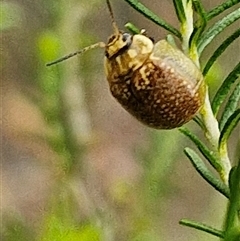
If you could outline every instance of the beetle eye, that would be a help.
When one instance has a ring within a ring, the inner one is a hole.
[[[132,35],[128,33],[123,33],[122,35],[122,39],[126,44],[126,46],[130,46],[132,42]]]

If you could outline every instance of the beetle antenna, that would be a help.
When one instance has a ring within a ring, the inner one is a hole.
[[[119,33],[119,30],[115,20],[114,17],[112,8],[109,0],[106,0],[107,5],[109,10],[110,16],[112,23],[112,25],[116,35],[120,34]]]
[[[75,56],[83,53],[91,49],[93,49],[99,47],[103,48],[107,46],[106,45],[104,42],[98,42],[98,43],[91,45],[75,52],[69,54],[54,61],[47,63],[46,66],[49,66],[54,65],[66,60]],[[119,33],[119,30],[115,20],[114,17],[112,8],[109,0],[106,0],[106,1],[110,15],[110,16],[112,23],[113,28],[116,35],[120,34]]]
[[[52,62],[47,63],[46,66],[50,66],[61,62],[66,60],[70,58],[83,53],[91,49],[97,48],[98,47],[103,48],[107,45],[103,42],[100,42],[93,44],[82,49],[75,52],[69,54],[56,60]]]

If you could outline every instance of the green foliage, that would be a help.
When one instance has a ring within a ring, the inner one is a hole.
[[[240,231],[239,227],[240,223],[239,219],[240,199],[240,194],[239,190],[240,182],[240,161],[239,159],[238,166],[233,168],[232,169],[230,173],[229,184],[231,192],[231,194],[227,215],[225,225],[225,240],[228,241],[235,241],[239,240],[240,236]]]
[[[35,236],[34,232],[28,227],[24,221],[24,220],[19,217],[8,215],[3,215],[2,218],[3,221],[4,219],[4,223],[2,223],[0,234],[1,238],[4,238],[1,240],[16,241],[16,240],[23,241],[30,241],[34,240],[34,236]]]
[[[173,2],[177,16],[179,20],[181,23],[186,21],[186,17],[183,5],[183,2],[182,1],[174,0],[173,1]]]
[[[180,38],[181,38],[181,34],[180,33],[177,29],[173,27],[169,24],[164,21],[164,20],[160,18],[150,10],[137,0],[124,0],[127,2],[137,11],[147,18],[149,19],[158,25],[164,28],[170,32],[174,35]]]
[[[229,47],[231,43],[239,37],[240,33],[240,29],[237,29],[234,33],[227,38],[214,52],[211,57],[206,64],[203,70],[203,75],[206,76],[209,70],[215,62],[220,55]]]
[[[44,62],[46,62],[51,59],[55,59],[59,56],[60,52],[60,44],[61,44],[59,39],[55,33],[51,31],[46,31],[39,35],[37,44],[39,56]]]
[[[221,149],[221,146],[226,145],[227,142],[233,130],[236,127],[240,120],[240,109],[238,109],[231,115],[230,115],[227,121],[224,126],[219,139],[219,149]]]
[[[235,111],[237,109],[240,98],[240,83],[238,83],[234,89],[227,102],[221,117],[219,124],[220,129],[222,132],[222,130],[225,125],[227,121],[230,117]]]
[[[208,148],[199,138],[190,131],[187,129],[182,127],[182,128],[179,129],[183,134],[190,138],[197,147],[201,153],[209,162],[214,168],[217,172],[221,173],[223,169],[219,161],[219,157],[216,156],[216,153],[215,153]]]
[[[48,206],[49,206],[50,210],[46,212],[43,220],[43,224],[42,231],[39,236],[37,240],[40,241],[47,241],[51,240],[64,241],[76,241],[80,240],[87,241],[100,241],[102,233],[101,229],[95,224],[94,220],[85,221],[81,223],[77,221],[77,217],[75,214],[77,206],[77,201],[71,190],[69,186],[70,183],[63,182],[61,181],[59,186],[56,187],[54,195]],[[60,192],[60,196],[56,195]]]
[[[228,14],[228,15],[217,22],[207,30],[199,40],[198,47],[199,54],[203,53],[202,52],[209,43],[219,34],[226,28],[236,21],[240,18],[240,9],[238,9]]]
[[[207,15],[208,20],[209,20],[216,16],[220,14],[231,7],[239,3],[239,0],[230,0],[223,2],[223,3],[209,11]]]
[[[232,85],[239,79],[240,68],[240,64],[239,62],[236,66],[227,77],[224,81],[222,85],[221,85],[213,99],[212,104],[213,113],[216,115],[221,105],[226,99],[227,96]]]
[[[192,163],[194,167],[205,180],[217,190],[221,193],[228,198],[230,196],[228,188],[222,181],[215,177],[212,173],[207,167],[203,161],[198,155],[196,152],[189,148],[185,148],[184,151],[186,155],[190,160]]]
[[[185,219],[183,219],[179,221],[179,224],[189,227],[194,228],[198,230],[200,230],[213,235],[220,238],[224,238],[224,233],[221,231],[211,227],[205,224],[204,224],[197,222],[190,220],[192,221]]]
[[[189,130],[183,127],[178,130],[190,139],[204,157],[207,162],[216,170],[220,178],[216,177],[205,163],[193,149],[186,147],[184,151],[196,170],[208,183],[225,196],[230,199],[225,226],[225,231],[220,231],[203,224],[197,222],[184,219],[180,221],[180,224],[200,230],[216,236],[228,241],[234,241],[239,240],[240,234],[240,228],[239,217],[237,213],[239,209],[240,192],[239,188],[240,172],[240,163],[230,176],[230,180],[233,184],[228,187],[229,173],[232,165],[229,159],[227,145],[230,135],[239,123],[240,119],[239,98],[240,100],[240,84],[239,80],[240,72],[240,63],[238,63],[228,75],[221,85],[217,87],[218,89],[211,103],[209,101],[208,90],[206,100],[201,112],[201,117],[196,117],[194,120],[201,128],[206,137],[207,145],[196,135]],[[204,9],[204,5],[201,0],[185,1],[172,1],[179,21],[181,24],[180,36],[176,32],[169,29],[168,24],[162,20],[160,23],[154,21],[161,27],[166,29],[173,34],[182,39],[182,48],[193,60],[196,64],[200,66],[199,59],[202,53],[211,42],[228,27],[240,18],[240,8],[234,9],[214,23],[212,25],[209,21],[220,14],[238,4],[240,0],[230,0],[223,3],[208,12]],[[203,69],[203,75],[206,76],[213,65],[221,55],[239,36],[240,32],[237,28],[232,34],[225,39],[213,53]],[[153,13],[138,1],[132,1],[124,0],[140,13],[147,12],[154,17]],[[143,14],[149,19],[153,21],[153,17]],[[221,108],[221,114],[218,113]],[[216,118],[219,114],[219,119]],[[194,21],[194,15],[196,20]]]

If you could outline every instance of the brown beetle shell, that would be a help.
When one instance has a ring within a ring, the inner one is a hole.
[[[170,129],[178,127],[191,120],[201,107],[204,100],[204,92],[203,78],[201,73],[197,66],[185,55],[179,50],[170,45],[167,41],[162,40],[154,45],[150,39],[143,35],[134,35],[130,46],[125,50],[118,54],[118,45],[120,50],[125,45],[120,36],[116,39],[110,40],[106,48],[106,54],[111,53],[105,59],[105,69],[111,93],[126,110],[144,124],[150,127],[160,129]]]
[[[151,39],[144,35],[145,31],[141,31],[141,34],[131,35],[127,33],[122,33],[118,28],[114,19],[113,12],[109,0],[106,0],[113,26],[114,34],[110,36],[107,43],[101,42],[96,43],[47,64],[47,66],[53,65],[97,47],[105,48],[104,66],[111,93],[116,99],[126,110],[140,121],[148,126],[159,129],[170,129],[178,127],[191,120],[201,107],[205,98],[205,87],[202,74],[192,60],[185,55],[178,49],[174,47],[164,40],[159,41],[154,45]]]

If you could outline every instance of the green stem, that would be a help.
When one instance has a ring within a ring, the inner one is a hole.
[[[183,219],[179,221],[179,224],[196,229],[203,231],[218,237],[223,238],[224,238],[224,233],[221,231],[211,227],[205,224],[199,223],[191,220],[185,219]]]
[[[221,162],[223,169],[221,173],[220,174],[220,175],[222,179],[225,183],[228,183],[229,175],[229,173],[231,169],[231,165],[228,154],[227,146],[226,144],[224,145],[220,148],[219,149],[219,153],[221,161]]]
[[[206,127],[206,130],[205,135],[208,140],[214,148],[216,151],[218,148],[218,143],[220,135],[220,133],[217,120],[213,114],[209,98],[208,88],[206,85],[206,95],[204,104],[200,112],[201,115],[204,123]]]
[[[206,94],[205,101],[202,108],[200,112],[205,126],[206,127],[205,134],[206,137],[216,153],[219,153],[218,148],[220,133],[219,126],[218,122],[213,113],[211,105],[209,98],[208,88],[206,85]],[[190,53],[188,53],[189,47],[189,42],[191,35],[193,31],[193,7],[191,1],[183,0],[183,6],[185,13],[186,21],[182,22],[181,30],[182,36],[182,47],[185,53],[189,54],[191,58],[196,64],[198,66],[200,66],[199,61],[199,55],[197,49],[196,43],[192,42]],[[228,175],[231,167],[229,158],[228,157],[227,150],[224,152],[220,153],[220,158],[223,169],[219,174],[226,185],[228,181]]]
[[[184,53],[189,54],[189,41],[194,28],[193,27],[193,14],[192,1],[184,0],[182,2],[185,13],[185,22],[184,20],[181,24],[182,42],[182,48],[184,52]],[[193,60],[197,63],[198,63],[198,59],[193,58]]]
[[[192,34],[191,37],[189,45],[190,51],[190,56],[192,59],[199,58],[199,52],[198,54],[197,44],[200,37],[205,29],[207,24],[206,17],[206,13],[202,4],[200,1],[201,0],[192,0],[196,12],[198,16],[198,20],[194,23],[194,29]]]
[[[231,171],[230,174],[230,182],[229,182],[231,194],[230,199],[227,215],[225,223],[225,241],[239,241],[240,239],[240,217],[239,213],[240,207],[240,159],[238,165],[238,166]]]
[[[217,120],[214,115],[212,110],[209,98],[208,89],[206,85],[206,95],[204,104],[200,112],[204,123],[206,128],[205,135],[209,142],[212,146],[214,150],[215,151],[219,153],[220,158],[223,169],[221,173],[219,173],[221,177],[225,184],[229,183],[228,182],[228,177],[231,166],[231,164],[228,156],[227,149],[222,150],[220,153],[218,148],[220,135],[219,125]]]

